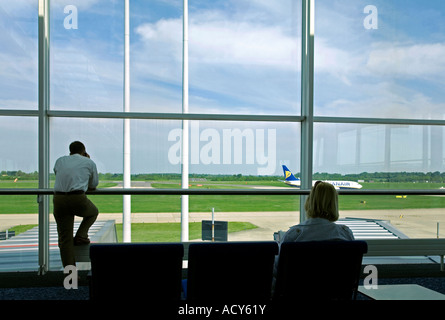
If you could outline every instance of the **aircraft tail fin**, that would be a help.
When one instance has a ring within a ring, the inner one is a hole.
[[[284,174],[285,181],[298,181],[301,179],[297,179],[287,167],[288,166],[282,165]]]

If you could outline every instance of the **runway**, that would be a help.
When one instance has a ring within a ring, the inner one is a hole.
[[[39,269],[38,252],[38,226],[7,240],[0,241],[0,272],[17,271],[36,271]],[[90,229],[89,236],[92,243],[107,242],[111,242],[113,237],[109,232],[110,228],[114,227],[114,221],[96,221]],[[63,270],[58,245],[58,239],[56,223],[50,223],[50,237],[49,242],[50,270]],[[78,263],[78,270],[90,267],[82,263]],[[78,230],[79,222],[75,222],[74,230]]]
[[[437,225],[439,222],[439,237],[445,237],[445,208],[437,208],[435,209],[406,209],[384,210],[350,210],[340,211],[340,218],[345,218],[349,217],[367,219],[379,219],[388,221],[399,230],[411,238],[437,238]],[[240,235],[244,232],[257,233],[260,238],[266,239],[272,237],[273,233],[279,230],[285,231],[291,226],[299,223],[299,211],[267,211],[265,212],[215,212],[215,220],[230,221],[240,221],[249,222],[259,227],[255,230],[239,232]],[[131,221],[134,223],[150,222],[154,223],[171,222],[181,222],[181,212],[173,212],[171,213],[131,213]],[[31,224],[38,224],[38,214],[0,214],[0,232],[18,225]],[[211,220],[211,212],[202,212],[198,213],[192,212],[189,215],[189,222],[199,222],[203,220]],[[122,223],[122,213],[100,213],[98,220],[114,220],[118,223]],[[54,217],[50,214],[50,222],[54,222]],[[80,222],[80,217],[75,219]]]

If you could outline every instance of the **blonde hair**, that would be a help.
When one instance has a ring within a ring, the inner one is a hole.
[[[325,182],[317,181],[312,188],[310,194],[305,203],[305,208],[308,218],[323,218],[333,222],[339,219],[338,205],[338,196],[337,192],[335,188],[332,184]]]

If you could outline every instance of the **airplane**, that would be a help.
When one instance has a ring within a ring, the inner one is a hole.
[[[322,182],[326,182],[332,184],[337,190],[340,189],[361,189],[362,185],[356,182],[350,181],[332,181],[326,180]],[[283,182],[287,184],[288,185],[299,188],[301,183],[300,179],[295,177],[289,169],[284,165],[282,165],[285,179]],[[316,181],[313,181],[312,185],[314,185]]]

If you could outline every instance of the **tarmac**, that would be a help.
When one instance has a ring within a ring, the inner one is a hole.
[[[385,210],[346,210],[340,212],[340,218],[378,219],[388,221],[395,227],[410,238],[436,238],[445,236],[445,208],[438,208],[436,209],[407,209]],[[259,227],[252,230],[238,232],[229,234],[229,241],[256,240],[272,240],[274,232],[281,230],[286,231],[292,226],[299,223],[300,219],[298,211],[282,211],[270,212],[215,212],[214,217],[215,221],[236,221],[249,222]],[[131,213],[131,219],[132,223],[156,223],[181,222],[181,214],[177,212],[175,213]],[[0,216],[0,231],[13,228],[14,226],[28,224],[38,224],[38,214],[4,214]],[[189,215],[189,222],[200,222],[203,220],[211,220],[212,216],[211,212],[205,213],[190,212]],[[116,223],[122,223],[122,213],[100,213],[97,220],[115,220]],[[50,222],[54,222],[54,217],[50,214]],[[77,222],[82,218],[76,218]]]

